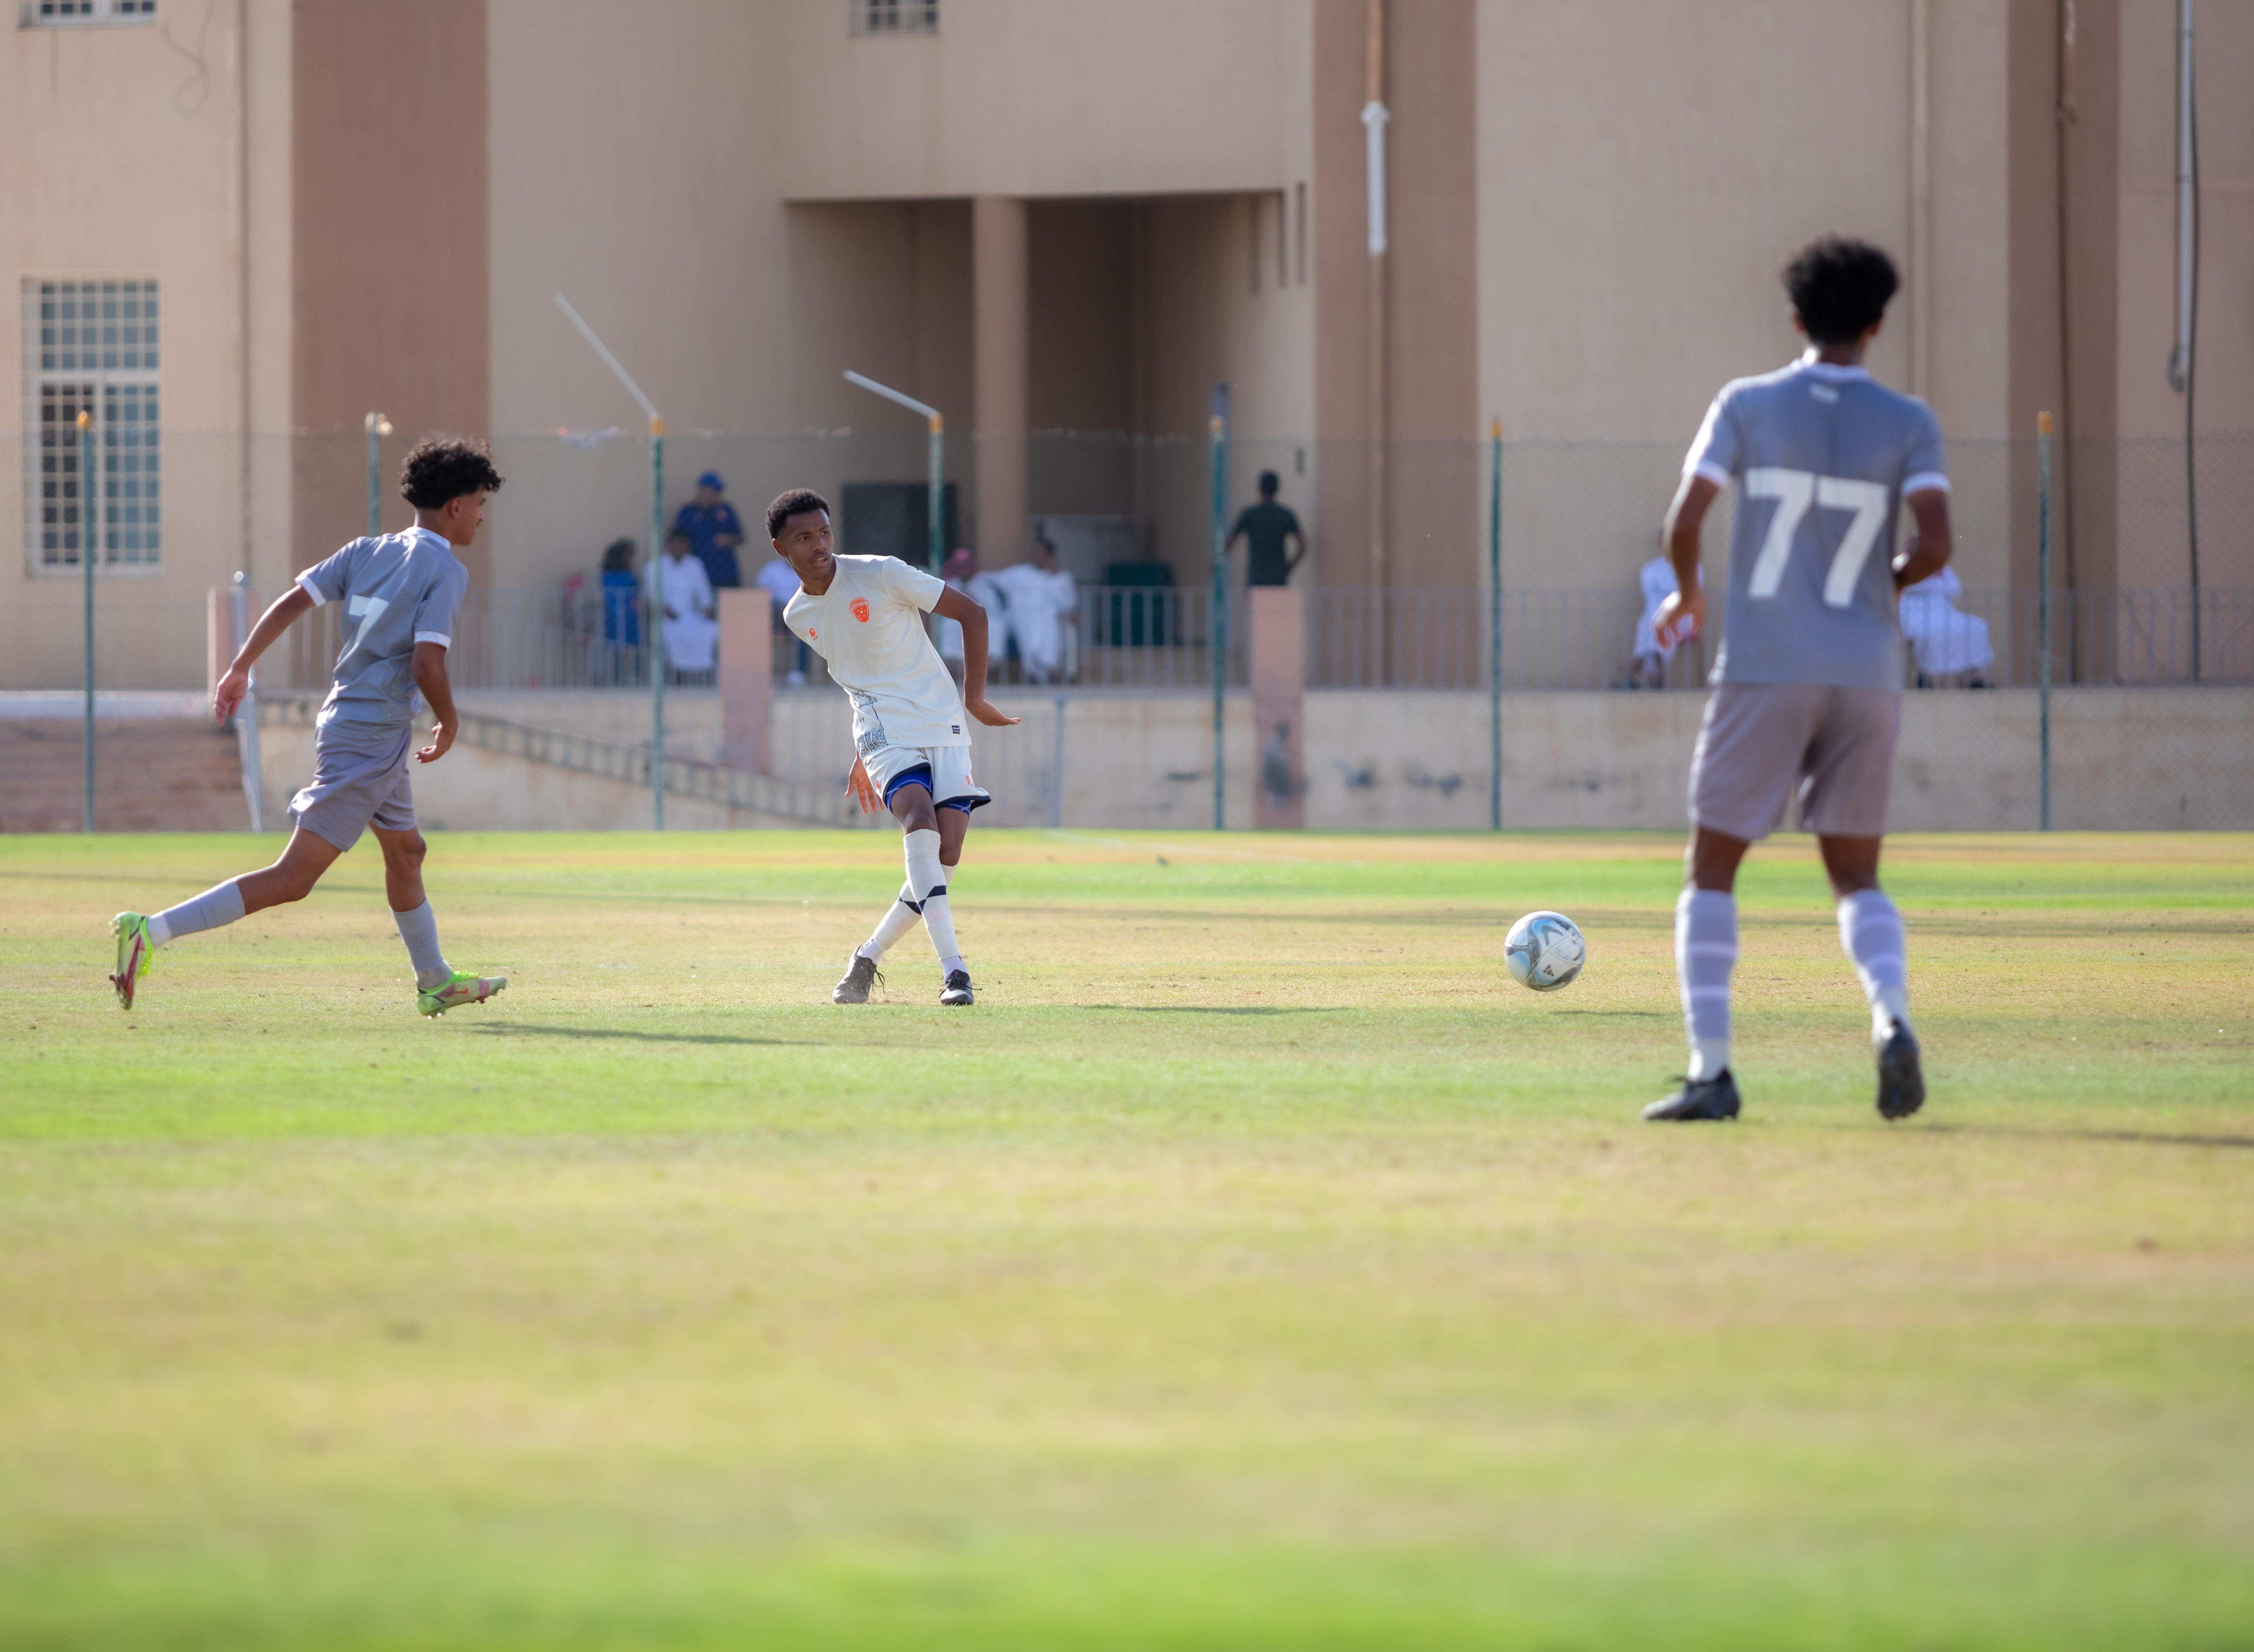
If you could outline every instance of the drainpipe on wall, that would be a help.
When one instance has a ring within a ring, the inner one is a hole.
[[[2200,248],[2200,219],[2194,74],[2194,0],[2178,0],[2178,112],[2176,152],[2176,292],[2174,346],[2168,366],[2168,381],[2184,398],[2188,575],[2191,596],[2190,635],[2192,678],[2196,682],[2202,675],[2201,637],[2201,584],[2197,508],[2194,373]]]
[[[1385,130],[1391,117],[1383,102],[1385,0],[1367,0],[1366,101],[1360,117],[1365,127],[1368,229],[1368,510],[1372,584],[1376,592],[1379,681],[1390,683],[1390,618],[1385,610],[1385,593],[1390,583],[1388,549],[1387,445],[1390,435],[1387,399],[1388,249]]]

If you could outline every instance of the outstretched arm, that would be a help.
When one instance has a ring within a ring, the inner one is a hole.
[[[984,608],[965,592],[948,588],[942,593],[932,612],[959,623],[963,631],[964,703],[966,712],[978,722],[991,726],[1011,726],[1021,720],[1001,713],[985,700],[984,692],[988,658],[988,622]]]
[[[313,600],[302,586],[293,583],[288,592],[279,598],[263,613],[214,687],[213,704],[216,721],[224,723],[234,716],[248,691],[250,672],[256,663],[295,620],[313,607]]]
[[[1655,631],[1662,646],[1671,647],[1700,635],[1704,631],[1706,603],[1701,576],[1701,529],[1704,515],[1721,489],[1711,478],[1687,471],[1662,527],[1662,539],[1676,577],[1677,589],[1661,602],[1655,617]]]
[[[458,729],[458,715],[452,697],[446,663],[447,646],[435,642],[417,641],[414,647],[410,668],[415,682],[437,718],[432,732],[432,744],[416,752],[417,760],[425,764],[443,757],[454,741]]]

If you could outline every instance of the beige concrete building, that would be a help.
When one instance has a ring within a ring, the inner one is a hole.
[[[268,592],[366,522],[364,413],[390,416],[386,466],[423,430],[489,430],[510,479],[473,570],[484,584],[550,585],[648,521],[640,416],[552,302],[567,293],[667,416],[668,510],[709,465],[748,512],[780,486],[920,480],[918,421],[843,382],[850,367],[941,408],[962,528],[990,563],[1017,559],[1035,518],[1109,517],[1189,584],[1208,574],[1205,430],[1214,384],[1229,386],[1233,506],[1268,466],[1309,525],[1320,585],[1468,588],[1483,578],[1487,421],[1513,436],[1504,578],[1512,585],[1617,587],[1648,552],[1656,502],[1714,388],[1793,351],[1774,270],[1789,247],[1826,228],[1868,234],[1897,252],[1908,281],[1872,367],[1933,401],[1959,447],[1969,585],[2032,579],[2032,458],[1997,445],[2054,410],[2071,439],[2061,503],[2062,573],[2083,587],[2184,585],[2180,397],[2165,374],[2174,327],[2175,6],[2171,0],[20,0],[0,70],[0,260],[23,296],[0,356],[21,391],[0,473],[0,514],[21,542],[0,607],[5,686],[66,685],[80,673],[75,455],[50,444],[83,402],[96,416],[102,678],[112,687],[192,685],[203,673],[202,592],[243,568]],[[2254,0],[2203,0],[2197,11],[2203,223],[2197,408],[2203,431],[2254,431]],[[2217,444],[2202,575],[2208,585],[2254,585],[2244,444]],[[1384,248],[1373,253],[1369,108],[1384,111]],[[104,309],[90,365],[48,331],[82,302]]]

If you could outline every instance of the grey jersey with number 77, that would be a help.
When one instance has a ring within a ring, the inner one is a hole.
[[[341,641],[332,686],[317,718],[319,728],[364,735],[397,732],[411,722],[416,691],[411,668],[415,644],[429,640],[451,648],[458,612],[466,590],[469,574],[445,538],[418,526],[402,533],[355,540],[298,577],[297,583],[318,605],[340,603],[339,632]]]
[[[1732,382],[1715,398],[1685,465],[1722,487],[1739,483],[1721,648],[1712,676],[1716,682],[1801,682],[1899,690],[1903,682],[1903,657],[1891,566],[1900,500],[1913,493],[1948,487],[1939,424],[1925,402],[1880,386],[1862,369],[1816,362],[1812,353],[1777,373]]]

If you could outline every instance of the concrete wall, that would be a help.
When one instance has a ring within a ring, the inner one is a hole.
[[[206,27],[185,30],[174,17],[94,28],[0,28],[0,274],[7,307],[0,326],[0,381],[10,401],[0,416],[0,526],[12,548],[0,571],[0,682],[25,688],[80,680],[80,575],[40,570],[26,521],[24,431],[37,431],[25,358],[24,284],[42,279],[156,279],[160,302],[160,402],[164,431],[161,565],[157,570],[100,570],[100,681],[115,688],[172,687],[202,676],[201,630],[170,623],[181,609],[200,613],[203,591],[244,565],[279,565],[287,531],[289,442],[282,438],[246,444],[240,432],[290,429],[289,0],[249,0],[214,9]]]
[[[2254,821],[2254,690],[2070,689],[2053,696],[2054,823],[2064,830],[2244,829]],[[1686,772],[1705,696],[1691,693],[1516,694],[1504,698],[1504,825],[1516,830],[1683,829]],[[1484,694],[1312,692],[1305,696],[1305,821],[1316,830],[1484,829],[1489,821],[1488,703]],[[1067,707],[1063,824],[1076,829],[1209,830],[1212,793],[1210,700],[1200,696],[1074,694]],[[2037,698],[2032,690],[1908,694],[1890,825],[1900,830],[2033,830],[2040,824]],[[425,822],[463,828],[643,827],[649,818],[648,790],[461,747],[414,780]],[[998,800],[989,823],[1046,824],[1028,793],[1046,788],[1054,733],[1053,696],[1004,690],[994,698],[1025,726],[981,733],[977,772]],[[632,694],[565,691],[472,696],[469,709],[610,740],[646,738],[648,700]],[[778,766],[802,776],[843,772],[850,750],[840,696],[822,695],[807,704],[842,712],[808,728],[795,747],[778,735]],[[1236,694],[1227,704],[1228,824],[1250,826],[1256,776],[1250,699]],[[311,730],[265,730],[270,819],[312,769]],[[680,696],[668,714],[670,750],[700,757],[718,746],[718,701],[710,695]],[[774,824],[688,800],[668,800],[668,822],[682,826]]]

